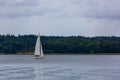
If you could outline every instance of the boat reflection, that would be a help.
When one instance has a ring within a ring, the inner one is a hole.
[[[43,71],[42,66],[38,65],[35,65],[34,68],[35,79],[33,80],[43,80]]]

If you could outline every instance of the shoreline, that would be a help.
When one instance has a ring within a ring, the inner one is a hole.
[[[44,53],[44,55],[120,55],[120,53]],[[22,53],[10,54],[0,53],[0,55],[34,55],[34,53]]]

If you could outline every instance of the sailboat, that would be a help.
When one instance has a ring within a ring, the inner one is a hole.
[[[34,58],[37,59],[42,59],[43,57],[43,52],[42,45],[40,39],[40,33],[37,38],[35,47]]]

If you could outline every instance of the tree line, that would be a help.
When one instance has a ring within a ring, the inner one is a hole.
[[[120,54],[120,37],[110,36],[104,36],[92,37],[76,36],[71,36],[67,37],[63,36],[41,36],[41,40],[43,48],[44,53],[49,54],[57,53],[60,54],[94,54],[92,53],[97,54],[116,54],[114,53]],[[0,54],[9,54],[26,53],[33,53],[34,51],[34,49],[36,41],[37,36],[35,35],[19,35],[17,36],[8,34],[6,35],[0,35]]]

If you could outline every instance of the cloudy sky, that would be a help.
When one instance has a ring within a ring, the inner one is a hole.
[[[43,35],[51,35],[70,36],[76,35],[89,36],[120,36],[120,0],[0,0],[0,34],[36,34],[40,32]]]

